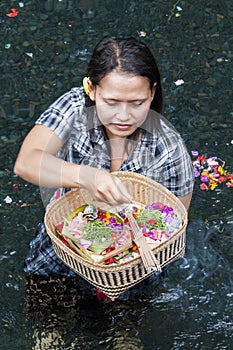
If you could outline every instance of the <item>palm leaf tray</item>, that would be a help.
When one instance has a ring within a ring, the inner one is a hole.
[[[157,271],[146,270],[140,255],[128,261],[117,264],[103,264],[101,259],[98,259],[98,256],[94,254],[91,259],[87,258],[86,254],[81,254],[82,250],[76,249],[72,244],[67,244],[60,236],[58,232],[57,227],[63,222],[65,217],[68,217],[80,207],[84,206],[87,202],[91,203],[90,195],[82,189],[77,188],[68,192],[60,198],[49,205],[45,215],[45,223],[47,232],[51,239],[55,253],[65,264],[111,299],[114,300],[127,290],[134,286]],[[181,223],[178,229],[164,241],[160,243],[149,244],[152,252],[157,262],[158,270],[175,260],[184,255],[185,251],[187,219],[187,211],[179,199],[172,193],[162,185],[142,175],[131,172],[114,172],[113,174],[122,180],[125,184],[129,186],[133,201],[136,206],[144,207],[150,203],[161,202],[173,208],[175,214],[181,219]],[[128,249],[132,246],[132,241],[125,243],[125,246],[119,248],[119,252]],[[102,207],[104,203],[95,203],[96,207]],[[105,206],[105,210],[111,212],[111,207]],[[109,257],[113,254],[110,252]]]

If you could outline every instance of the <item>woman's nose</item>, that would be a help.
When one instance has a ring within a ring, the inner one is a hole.
[[[118,117],[120,121],[125,121],[129,120],[130,116],[130,109],[128,105],[126,104],[122,104],[124,105],[119,106],[119,109],[117,115],[118,113]]]

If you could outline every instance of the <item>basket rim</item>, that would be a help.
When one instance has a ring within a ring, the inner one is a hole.
[[[136,173],[132,172],[120,171],[111,172],[111,174],[119,177],[126,177],[124,178],[130,177],[134,177],[148,183],[153,186],[155,186],[165,193],[179,204],[180,210],[181,208],[184,213],[184,217],[188,217],[188,213],[184,205],[177,196],[176,196],[169,190],[166,187],[159,183],[141,174]],[[71,196],[74,192],[79,192],[81,188],[82,187],[78,186],[74,188],[73,188],[67,192],[59,198],[48,204],[46,210],[45,214],[47,213],[54,204],[55,203],[59,203],[59,201],[63,201],[65,196],[67,197]]]
[[[45,213],[44,221],[45,221],[46,230],[52,241],[53,241],[63,250],[73,258],[77,260],[87,267],[91,267],[96,269],[99,271],[111,272],[114,271],[119,271],[124,269],[138,264],[141,259],[140,256],[133,259],[129,261],[124,262],[120,264],[111,264],[107,265],[89,261],[84,258],[67,246],[56,236],[55,232],[51,231],[47,224],[48,223],[50,211],[56,209],[60,202],[70,197],[75,195],[75,193],[80,191],[81,187],[77,187],[65,193],[63,196],[49,204]],[[155,181],[140,174],[129,172],[118,171],[116,172],[112,172],[111,174],[124,178],[134,178],[148,184],[155,188],[155,187],[162,191],[174,201],[175,201],[179,209],[182,213],[182,226],[173,234],[166,241],[162,242],[155,246],[152,250],[155,254],[158,250],[158,253],[167,245],[169,244],[185,231],[188,222],[188,218],[187,211],[182,202],[174,194],[161,184]]]

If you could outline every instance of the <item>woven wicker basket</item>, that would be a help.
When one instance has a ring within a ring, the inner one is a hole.
[[[68,192],[63,196],[51,204],[45,215],[45,223],[48,234],[51,238],[55,252],[61,260],[78,274],[113,300],[121,294],[153,273],[146,270],[140,257],[134,259],[128,262],[117,265],[102,265],[90,262],[84,259],[63,243],[55,233],[55,226],[61,222],[71,212],[87,202],[87,194],[78,188]],[[153,248],[153,252],[161,268],[178,258],[184,255],[185,249],[187,218],[187,211],[181,202],[169,191],[165,187],[150,179],[141,175],[129,172],[115,172],[114,174],[131,187],[131,191],[134,201],[144,206],[156,202],[161,202],[173,208],[175,212],[182,220],[182,227],[167,240],[159,245],[157,245]]]

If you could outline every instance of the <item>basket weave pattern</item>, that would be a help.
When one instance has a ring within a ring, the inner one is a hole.
[[[55,227],[68,215],[77,208],[86,203],[87,195],[83,195],[83,191],[78,188],[70,191],[50,205],[45,215],[45,223],[48,235],[50,236],[56,254],[61,260],[78,274],[100,290],[113,300],[117,298],[122,293],[146,278],[155,272],[147,272],[140,257],[118,265],[102,265],[88,261],[80,256],[62,242],[55,232]],[[184,255],[185,249],[187,218],[187,211],[181,202],[169,191],[165,187],[150,179],[138,174],[127,172],[115,172],[114,174],[126,183],[130,184],[133,200],[143,206],[156,202],[160,202],[173,208],[175,212],[182,220],[182,227],[174,234],[164,242],[153,247],[153,252],[160,265],[161,268],[178,258]]]

